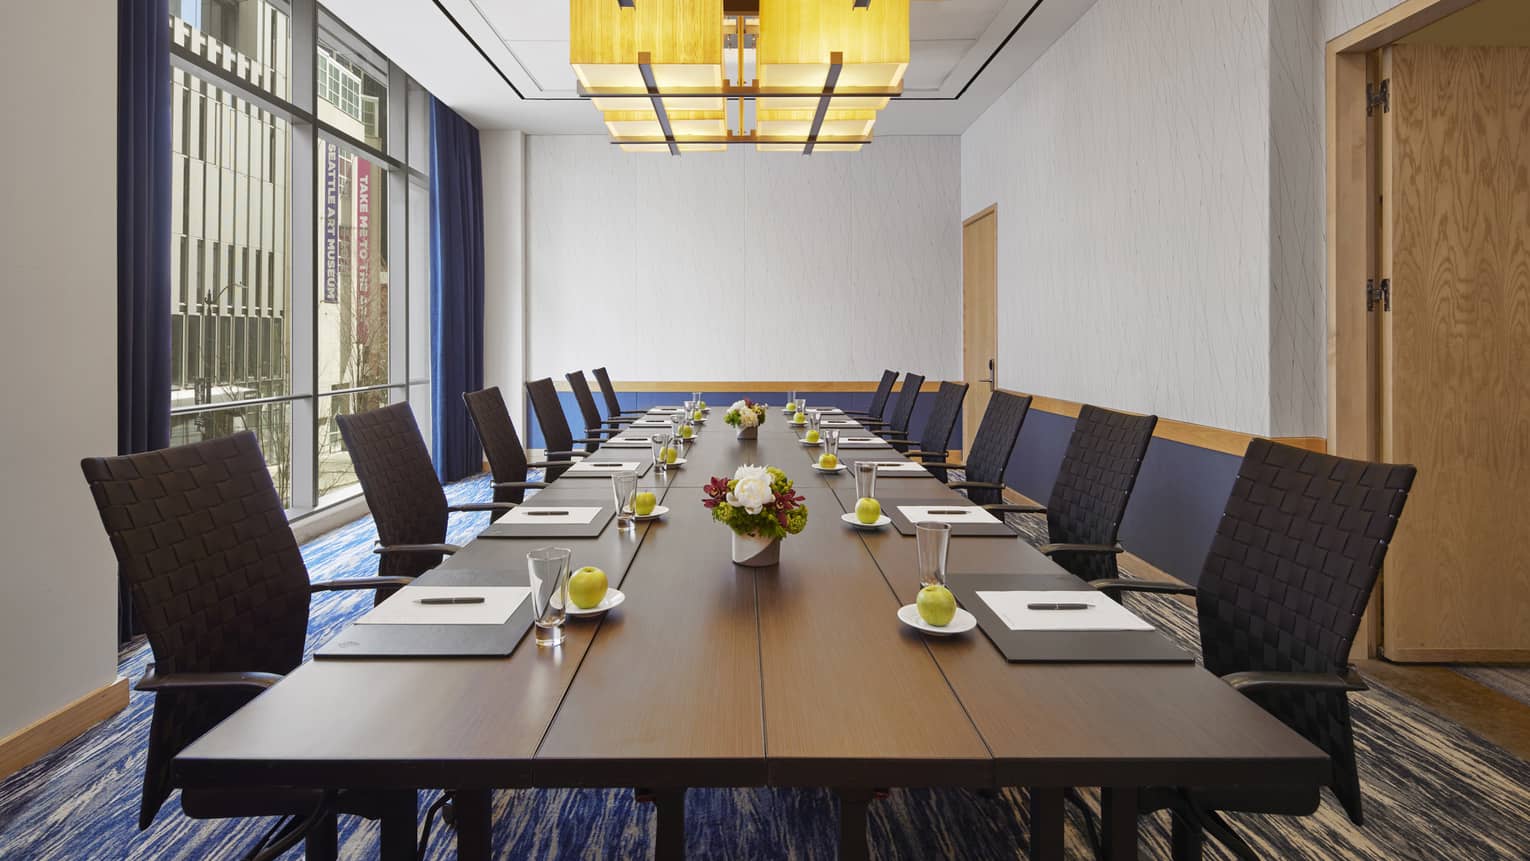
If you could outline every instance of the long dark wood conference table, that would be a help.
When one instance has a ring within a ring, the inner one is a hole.
[[[1208,672],[1190,663],[1011,663],[977,630],[950,638],[925,638],[894,616],[919,590],[914,540],[891,528],[868,534],[839,520],[856,502],[853,475],[824,476],[811,468],[819,449],[805,447],[776,408],[755,440],[738,440],[715,408],[678,469],[641,478],[671,512],[624,535],[611,522],[596,539],[476,539],[437,570],[502,570],[507,585],[526,584],[526,552],[552,543],[573,549],[573,564],[601,566],[627,601],[599,621],[570,620],[560,648],[537,647],[530,634],[504,659],[323,660],[306,663],[176,757],[175,777],[183,787],[302,786],[360,790],[453,789],[459,858],[489,859],[492,789],[535,787],[638,787],[658,805],[656,858],[684,855],[684,789],[691,787],[829,787],[840,796],[840,858],[867,858],[866,815],[877,791],[888,787],[1029,787],[1031,859],[1062,859],[1065,787],[1101,787],[1107,857],[1137,859],[1137,791],[1152,786],[1313,786],[1325,783],[1330,763],[1322,752]],[[701,506],[701,486],[745,463],[779,466],[794,479],[811,512],[805,532],[785,540],[779,566],[755,569],[732,564],[729,532]],[[1088,589],[1018,537],[952,537],[949,573],[1027,575],[1043,589]],[[929,477],[879,480],[880,501],[966,499]],[[609,481],[565,477],[531,499],[536,504],[610,500]],[[643,449],[603,449],[594,461],[652,460]],[[893,449],[841,450],[844,458],[902,459]],[[384,847],[384,858],[412,858],[413,846]]]

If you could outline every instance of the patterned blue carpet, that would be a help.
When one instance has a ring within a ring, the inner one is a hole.
[[[1377,684],[1353,700],[1368,817],[1366,828],[1355,828],[1329,798],[1316,817],[1236,817],[1236,824],[1265,859],[1481,859],[1530,859],[1530,765]],[[0,784],[0,859],[236,859],[255,843],[272,821],[194,821],[183,816],[173,798],[149,829],[139,833],[135,823],[152,696],[134,693],[127,710]],[[495,844],[504,859],[649,858],[655,814],[624,790],[548,791],[496,792]],[[818,790],[692,790],[687,799],[687,845],[689,857],[741,859],[832,859],[836,849],[836,810],[832,796]],[[1023,858],[1027,835],[1023,792],[1010,789],[991,799],[960,791],[898,791],[872,807],[871,850],[880,859]],[[304,555],[315,580],[374,575],[377,561],[368,551],[376,531],[368,517],[304,545]],[[330,638],[371,599],[370,592],[321,595],[313,602],[309,649]],[[1133,598],[1133,606],[1177,639],[1195,648],[1194,618],[1183,605],[1169,598]],[[377,827],[360,819],[341,818],[343,859],[375,858]],[[1167,828],[1163,819],[1143,822],[1143,858],[1167,858]],[[448,541],[464,543],[487,523],[487,515],[455,515]],[[489,499],[486,477],[448,487],[453,503]],[[136,679],[150,655],[141,643],[120,655],[120,674]],[[424,856],[432,861],[456,857],[448,832],[438,828]],[[1090,858],[1078,818],[1069,821],[1070,858]],[[1015,521],[1039,544],[1038,518]],[[1206,857],[1227,857],[1214,849]]]

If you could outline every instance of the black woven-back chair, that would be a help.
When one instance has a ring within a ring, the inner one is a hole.
[[[948,482],[949,487],[965,490],[971,500],[981,505],[1003,504],[1004,477],[1031,404],[1031,397],[996,390],[991,395],[965,463],[925,463],[927,468],[959,469],[964,471],[964,480]]]
[[[499,388],[491,387],[480,391],[463,393],[463,399],[483,445],[492,473],[495,502],[518,503],[524,501],[526,490],[546,488],[549,482],[528,480],[530,468],[542,468],[549,479],[555,479],[571,462],[530,462]]]
[[[907,435],[914,408],[925,380],[923,376],[911,372],[905,374],[893,410],[891,419],[885,423],[867,420],[860,422],[878,434],[888,433]]]
[[[575,371],[564,375],[575,398],[585,425],[585,436],[601,438],[618,433],[626,426],[631,423],[631,419],[614,418],[606,419],[601,414],[583,371]]]
[[[926,463],[926,469],[942,482],[948,479],[947,468],[941,465],[948,462],[950,438],[960,414],[968,387],[968,383],[945,381],[940,384],[935,402],[918,441],[918,449],[913,449],[914,441],[892,431],[887,431],[887,438],[891,445],[908,455]]]
[[[1085,404],[1081,410],[1046,507],[992,503],[984,507],[995,512],[1046,513],[1049,543],[1038,549],[1073,574],[1085,580],[1118,578],[1117,555],[1124,551],[1117,541],[1122,520],[1156,425],[1157,417],[1128,415]]]
[[[1328,754],[1333,765],[1328,785],[1356,825],[1364,823],[1347,694],[1367,688],[1348,662],[1349,652],[1416,475],[1415,467],[1350,460],[1256,439],[1248,447],[1196,587],[1134,580],[1099,581],[1095,587],[1117,596],[1126,591],[1194,594],[1205,666]],[[1203,832],[1209,832],[1242,859],[1257,856],[1215,811],[1300,815],[1312,814],[1320,803],[1316,789],[1180,789],[1156,790],[1141,796],[1142,812],[1173,810],[1175,859],[1199,858]]]
[[[173,789],[170,764],[177,753],[302,663],[312,593],[397,587],[409,581],[396,578],[360,578],[313,584],[253,432],[130,456],[85,459],[80,463],[155,659],[136,688],[155,693],[139,819],[139,829],[147,828]],[[282,815],[307,816],[306,832],[294,825],[284,833],[290,845],[307,835],[311,859],[335,857],[335,810],[384,817],[385,841],[406,841],[412,852],[416,814],[412,792],[385,810],[379,798],[353,794],[329,795],[317,789],[215,790],[186,788],[180,804],[189,817],[201,819]]]
[[[879,423],[884,417],[891,392],[898,379],[899,373],[895,370],[888,369],[883,372],[867,411],[846,411],[849,416],[862,420],[862,424],[870,424],[865,420],[873,420]]]
[[[545,455],[548,460],[567,460],[572,457],[588,455],[597,449],[602,439],[594,437],[574,439],[570,429],[554,384],[550,377],[526,382],[526,390],[544,438],[546,450]],[[572,448],[577,443],[587,447],[582,451]]]
[[[437,566],[445,556],[462,549],[446,542],[449,514],[464,512],[502,513],[515,506],[510,502],[471,503],[450,505],[434,470],[430,455],[408,403],[400,403],[370,411],[336,417],[378,533],[379,573],[385,576],[414,577]]]
[[[621,419],[636,418],[645,414],[644,411],[626,411],[622,408],[618,397],[607,370],[604,366],[593,370],[607,410],[607,419]]]

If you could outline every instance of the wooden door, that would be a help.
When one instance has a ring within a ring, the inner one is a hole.
[[[1417,464],[1419,473],[1383,577],[1383,654],[1401,661],[1530,659],[1530,557],[1524,537],[1530,520],[1530,49],[1399,45],[1386,49],[1391,103],[1383,118],[1381,275],[1390,279],[1390,311],[1382,309],[1380,454],[1384,460]]]
[[[994,206],[963,222],[963,374],[970,387],[964,404],[963,423],[963,454],[970,454],[974,436],[996,382],[996,338],[997,212]]]

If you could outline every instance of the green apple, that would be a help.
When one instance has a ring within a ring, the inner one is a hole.
[[[861,523],[869,525],[877,522],[881,516],[881,505],[877,499],[866,497],[858,500],[856,505],[855,512],[857,518]]]
[[[690,425],[683,425],[680,430],[680,436],[684,439],[689,439],[693,437],[694,433],[694,427]]]
[[[798,410],[793,417],[793,422],[798,424],[805,423],[807,419],[806,414]]]
[[[678,450],[673,446],[667,446],[663,452],[664,460],[666,464],[674,464],[678,459]]]
[[[918,594],[916,603],[920,618],[930,625],[940,628],[948,625],[955,615],[956,603],[953,595],[947,587],[939,585],[933,585],[922,588]]]
[[[703,411],[700,409],[695,409],[692,415],[692,419],[696,421],[701,421],[703,418]]]
[[[821,438],[820,432],[817,430],[808,430],[805,436],[805,441],[809,443],[815,444],[819,442]]]
[[[707,403],[703,400],[698,403],[698,410],[703,410],[703,411],[707,409]]]
[[[633,508],[635,513],[639,516],[645,517],[651,515],[657,505],[656,496],[653,492],[645,491],[640,491],[635,496],[633,502]]]
[[[586,566],[575,571],[569,582],[569,598],[579,609],[589,609],[598,605],[604,598],[608,589],[608,579],[604,571],[596,567]]]
[[[838,459],[835,454],[825,453],[819,458],[819,466],[823,469],[834,469],[838,467]]]

